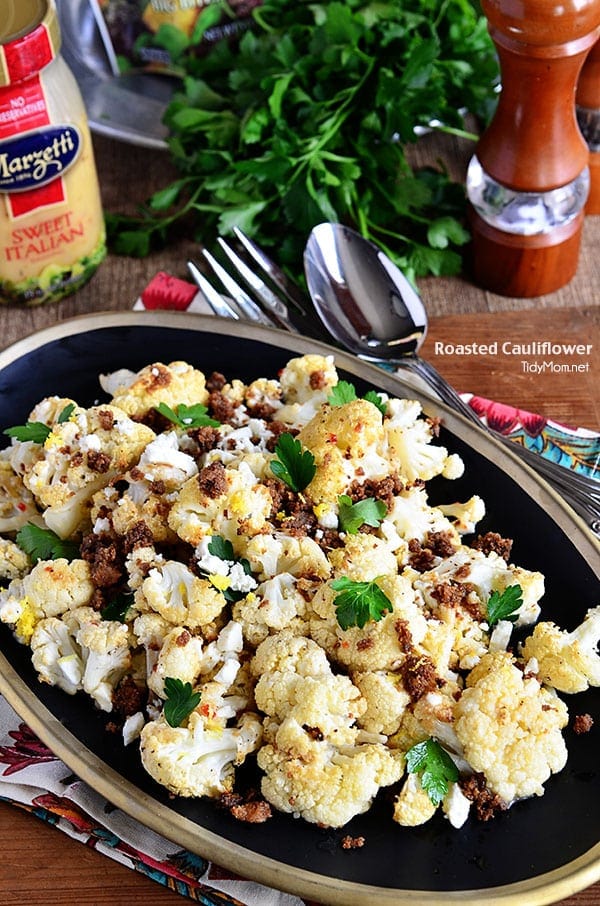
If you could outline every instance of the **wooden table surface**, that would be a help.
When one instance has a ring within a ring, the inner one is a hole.
[[[598,392],[600,365],[600,216],[586,220],[578,274],[566,288],[540,299],[508,299],[482,291],[464,278],[424,280],[420,287],[432,320],[423,353],[457,387],[566,422],[600,430],[600,402]],[[146,906],[168,906],[183,902],[176,894],[85,847],[33,817],[5,803],[0,803],[0,905],[26,903],[32,906],[124,906],[143,901]],[[130,308],[139,292],[159,269],[185,277],[185,259],[198,251],[183,237],[177,244],[142,261],[110,256],[90,283],[74,297],[44,308],[27,310],[0,308],[0,347],[45,326],[81,313]],[[94,139],[105,207],[110,210],[131,210],[170,177],[165,155],[98,137]],[[589,355],[571,357],[526,355],[510,350],[530,341],[571,342],[592,345]],[[455,355],[435,344],[497,343],[498,354]],[[562,901],[562,906],[590,906],[600,904],[600,882]],[[446,160],[461,179],[470,147],[455,141]],[[538,375],[522,363],[547,360],[555,362],[554,370]],[[585,365],[577,372],[558,370],[558,365]],[[422,153],[436,153],[435,145]]]

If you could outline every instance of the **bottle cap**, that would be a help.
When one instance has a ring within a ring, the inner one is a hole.
[[[58,53],[61,41],[58,17],[54,0],[3,0],[3,19],[0,23],[0,87],[23,80],[39,71],[54,59]]]

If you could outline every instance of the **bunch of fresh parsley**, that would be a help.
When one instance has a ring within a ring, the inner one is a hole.
[[[165,113],[170,157],[181,176],[152,196],[137,217],[109,214],[107,221],[113,251],[142,257],[158,242],[167,242],[175,225],[184,226],[205,244],[236,225],[265,247],[275,247],[277,259],[298,277],[309,229],[321,221],[345,222],[380,244],[410,276],[456,273],[461,267],[459,248],[469,238],[462,221],[465,201],[463,187],[450,181],[443,166],[415,170],[409,163],[406,148],[417,140],[415,130],[437,120],[446,130],[462,133],[464,109],[485,122],[493,109],[498,72],[496,53],[475,0],[350,0],[327,2],[267,0],[253,12],[254,24],[237,43],[219,42],[204,56],[195,53],[195,44],[227,3],[212,4],[202,12],[191,40],[171,26],[162,26],[154,40],[167,49],[183,79]]]

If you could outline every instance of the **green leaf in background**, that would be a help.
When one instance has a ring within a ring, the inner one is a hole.
[[[275,447],[275,458],[271,462],[271,471],[275,476],[286,484],[295,492],[301,492],[310,482],[314,476],[316,469],[313,454],[308,450],[303,449],[301,443],[288,433],[281,433]]]
[[[491,627],[501,620],[507,620],[513,622],[517,619],[517,612],[523,603],[522,594],[522,589],[520,585],[517,584],[506,587],[502,592],[492,591],[487,603],[487,623]]]
[[[111,250],[141,257],[172,237],[174,228],[184,226],[196,240],[208,244],[220,233],[238,224],[297,278],[302,279],[302,253],[310,228],[323,219],[349,223],[384,249],[409,277],[455,274],[461,269],[461,248],[466,243],[464,186],[451,180],[442,161],[434,167],[417,167],[410,147],[417,142],[417,131],[435,121],[439,130],[465,136],[464,110],[484,125],[495,107],[498,59],[476,0],[430,0],[321,2],[265,0],[253,12],[253,26],[235,42],[221,41],[199,55],[194,45],[227,5],[211,4],[202,11],[191,40],[163,25],[153,40],[170,52],[183,78],[165,113],[171,165],[178,171],[173,187],[167,185],[133,217],[113,213],[106,216]]]
[[[340,626],[344,630],[354,626],[362,628],[370,621],[379,621],[387,613],[392,611],[393,607],[391,602],[375,581],[367,582],[355,581],[343,576],[331,582],[332,589],[338,593],[334,600],[337,619]]]
[[[383,501],[372,498],[367,498],[354,503],[348,495],[340,495],[338,501],[340,530],[355,535],[363,524],[373,527],[378,527],[387,513],[387,508]]]

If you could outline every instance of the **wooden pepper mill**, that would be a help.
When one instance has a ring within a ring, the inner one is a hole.
[[[576,110],[578,122],[584,138],[589,147],[590,190],[585,210],[587,214],[600,215],[600,38],[589,53],[585,61],[579,78],[576,97],[577,106]]]
[[[480,286],[500,294],[517,297],[532,297],[554,291],[572,279],[577,267],[584,206],[589,192],[588,149],[576,122],[575,95],[578,77],[588,51],[600,35],[600,0],[481,0],[490,33],[499,53],[502,88],[495,116],[478,143],[467,173],[467,189],[473,238],[471,251],[473,278]]]

